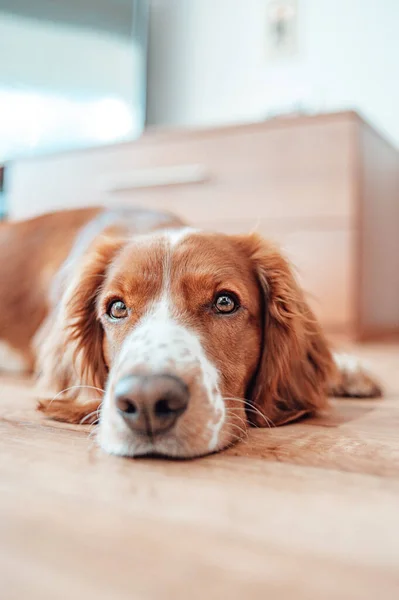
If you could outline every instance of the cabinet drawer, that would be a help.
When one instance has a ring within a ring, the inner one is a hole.
[[[186,219],[199,222],[207,219],[240,218],[248,211],[260,218],[352,216],[351,202],[353,165],[353,122],[347,117],[343,116],[325,121],[317,119],[278,127],[265,124],[184,133],[170,136],[146,136],[135,142],[33,160],[18,161],[9,169],[8,184],[11,217],[20,218],[54,209],[97,204],[134,204],[167,209],[176,212]],[[198,166],[204,174],[204,182],[188,181],[184,175],[179,180],[179,168],[183,174]]]
[[[287,233],[273,236],[286,254],[295,265],[299,279],[306,293],[310,304],[318,317],[325,327],[332,330],[346,329],[353,321],[353,297],[354,283],[353,272],[354,260],[352,254],[353,238],[354,232],[348,229],[335,231],[301,231],[294,233]]]

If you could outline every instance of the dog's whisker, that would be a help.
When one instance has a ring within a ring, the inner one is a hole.
[[[230,426],[235,428],[241,432],[244,438],[248,436],[248,431],[242,428],[236,424],[235,423],[231,423]]]
[[[245,405],[248,412],[252,412],[259,415],[266,423],[269,427],[274,426],[275,426],[274,423],[255,406],[252,403],[245,399],[236,397],[225,397],[224,400],[227,401],[233,401],[240,402]]]
[[[262,218],[258,217],[253,226],[248,232],[249,235],[251,235],[257,232],[258,232],[261,223],[261,219]]]
[[[97,430],[97,424],[92,424],[94,425],[90,432],[89,431],[88,438],[89,440],[94,443],[94,435],[96,434]]]
[[[236,412],[232,409],[228,409],[226,406],[226,413],[229,417],[230,418],[230,422],[234,422],[232,421],[237,420],[245,427],[247,427],[248,424],[247,419],[246,419],[235,413]]]
[[[229,425],[237,425],[237,421],[240,426],[245,430],[249,429],[248,428],[248,422],[247,420],[242,418],[238,415],[232,410],[227,410],[226,413],[228,420],[226,419]]]
[[[105,393],[105,389],[101,388],[95,386],[87,385],[80,384],[82,385],[76,385],[70,386],[62,390],[55,395],[51,400],[49,404],[50,405],[60,396],[66,392],[75,389],[90,389],[98,391],[102,393]]]
[[[265,421],[267,425],[269,428],[274,427],[275,427],[274,423],[268,418],[253,407],[247,407],[246,410],[247,413],[260,414]],[[261,428],[260,426],[255,423],[251,423],[251,427],[256,428]]]
[[[261,416],[269,427],[274,425],[275,424],[255,406],[252,403],[245,399],[236,397],[226,397],[225,400],[240,402],[246,406],[246,412],[252,412]]]
[[[84,417],[83,417],[79,423],[80,425],[84,424],[84,422],[92,417],[92,416],[97,415],[97,418],[95,422],[94,423],[90,423],[93,425],[97,423],[98,423],[99,416],[99,412],[100,408],[96,409],[98,410],[93,411]]]
[[[235,434],[234,433],[234,437],[231,440],[226,446],[225,448],[226,450],[234,446],[239,442],[243,442],[245,440],[242,437]]]

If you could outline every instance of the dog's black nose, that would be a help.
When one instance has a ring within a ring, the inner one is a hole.
[[[132,430],[150,435],[156,434],[170,429],[187,408],[189,400],[189,390],[183,381],[172,375],[165,374],[145,376],[133,375],[122,378],[115,386],[115,401],[119,412],[125,421]]]

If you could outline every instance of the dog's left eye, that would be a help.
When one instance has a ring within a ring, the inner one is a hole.
[[[237,298],[234,294],[225,292],[220,292],[215,298],[213,304],[214,311],[218,313],[225,314],[230,314],[236,311],[239,307],[239,302]]]
[[[114,300],[116,301],[111,302],[108,307],[107,313],[113,320],[122,319],[126,317],[128,313],[127,308],[123,301],[119,300]]]

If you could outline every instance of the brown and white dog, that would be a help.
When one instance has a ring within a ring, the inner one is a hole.
[[[327,394],[372,396],[381,394],[377,383],[351,359],[334,360],[325,338],[292,273],[290,266],[274,246],[257,235],[225,235],[188,228],[172,215],[131,209],[109,210],[98,208],[51,213],[28,221],[0,225],[0,367],[37,371],[41,389],[51,389],[51,400],[42,400],[38,407],[51,418],[74,423],[99,421],[98,442],[109,453],[132,456],[155,454],[178,457],[199,456],[225,448],[240,438],[250,423],[260,426],[279,425],[325,408]]]

